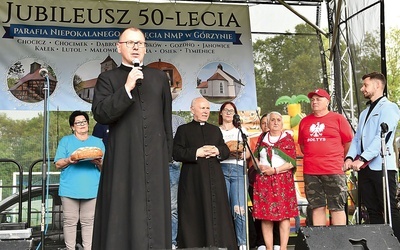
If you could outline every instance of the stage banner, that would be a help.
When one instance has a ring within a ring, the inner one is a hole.
[[[192,98],[203,96],[210,101],[212,110],[217,110],[224,101],[233,101],[240,110],[256,110],[257,105],[249,14],[248,6],[220,4],[157,3],[113,1],[69,1],[47,0],[26,1],[22,0],[0,0],[0,17],[1,21],[0,42],[0,110],[43,110],[45,87],[49,89],[49,109],[55,111],[90,110],[97,77],[103,71],[109,70],[120,65],[121,57],[116,50],[116,43],[121,32],[125,28],[134,26],[143,30],[146,38],[146,48],[145,65],[163,70],[169,76],[174,111],[189,111]]]

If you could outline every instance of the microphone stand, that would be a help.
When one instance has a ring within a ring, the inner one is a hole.
[[[45,248],[45,232],[46,200],[46,196],[47,174],[47,145],[48,123],[47,113],[48,109],[48,97],[47,99],[49,92],[49,78],[47,73],[46,72],[43,76],[45,79],[43,90],[44,90],[44,103],[43,126],[43,147],[42,151],[43,155],[42,164],[42,183],[41,216],[41,249],[44,250]]]
[[[249,223],[247,193],[248,195],[248,184],[247,169],[246,152],[246,148],[250,149],[247,138],[247,135],[243,133],[240,122],[237,122],[237,128],[239,129],[241,136],[242,134],[243,150],[243,168],[244,184],[245,204],[245,221],[246,227],[245,225],[246,237],[246,249],[250,249],[249,246]],[[260,173],[260,171],[255,160],[254,154],[249,149],[250,156],[252,157],[254,166],[256,170]]]
[[[385,135],[387,132],[388,128],[386,124],[382,123],[381,126],[381,147],[382,167],[382,180],[383,190],[384,220],[385,224],[389,224],[391,228],[392,226],[391,208],[390,199],[389,188],[387,172],[386,161],[386,155],[387,151],[386,148]]]

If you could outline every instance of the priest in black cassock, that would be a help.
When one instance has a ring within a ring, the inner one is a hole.
[[[219,128],[206,122],[210,113],[209,101],[202,97],[192,100],[191,110],[193,117],[193,121],[187,124],[179,126],[174,139],[173,156],[174,160],[183,162],[180,178],[178,192],[178,248],[211,247],[227,248],[231,250],[237,249],[237,246],[233,223],[228,201],[226,186],[220,162],[229,157],[229,149],[224,142],[222,134]]]
[[[141,30],[134,28],[128,28],[121,33],[117,48],[122,57],[122,63],[118,68],[103,72],[99,75],[95,88],[92,110],[95,119],[100,123],[109,125],[109,134],[100,182],[96,206],[92,250],[134,250],[157,249],[170,249],[172,245],[171,238],[171,213],[168,163],[172,158],[172,100],[167,76],[163,71],[143,66],[143,59],[146,52],[145,37]],[[141,64],[135,67],[132,62],[136,59]],[[141,82],[136,81],[141,78]]]

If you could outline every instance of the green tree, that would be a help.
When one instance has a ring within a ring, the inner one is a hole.
[[[389,99],[395,102],[400,106],[400,29],[392,28],[386,35],[386,55],[387,73],[388,95]]]
[[[362,111],[362,110],[366,108],[366,101],[360,91],[362,84],[362,79],[361,81],[363,75],[374,71],[381,71],[381,50],[380,45],[381,41],[379,36],[379,32],[374,31],[365,33],[361,41],[355,41],[349,45],[351,53],[352,63],[354,70],[353,96],[356,101],[355,105],[359,108],[355,109],[356,113],[355,116],[358,117],[358,110]],[[347,93],[349,86],[350,82],[346,84],[343,84],[343,90]],[[342,67],[347,67],[346,65],[342,65]]]
[[[15,63],[9,68],[9,70],[7,74],[8,75],[7,80],[8,87],[10,88],[16,84],[23,74],[24,72],[23,66],[21,62],[19,61]]]
[[[17,155],[16,153],[21,137],[14,132],[18,122],[12,120],[6,117],[8,116],[4,115],[0,115],[0,124],[1,128],[0,135],[0,156],[1,160],[0,169],[0,180],[3,186],[11,186],[13,183],[13,172],[19,172],[18,166],[17,164],[21,165],[20,161],[16,159]],[[5,188],[0,190],[2,193],[2,197],[7,197],[11,192],[11,188]],[[10,162],[10,160],[17,162]]]
[[[21,77],[21,76],[24,72],[23,66],[21,62],[19,61],[15,63],[9,68],[8,75],[10,77],[14,77],[18,78]]]
[[[284,107],[279,107],[275,106],[276,99],[287,94],[287,96],[306,94],[317,87],[323,87],[322,80],[322,74],[320,54],[318,43],[317,35],[289,35],[279,35],[261,40],[256,41],[253,45],[254,60],[255,68],[255,76],[257,91],[257,99],[262,113],[268,112],[274,110],[280,111],[285,113]],[[305,24],[300,24],[295,27],[295,33],[302,34],[309,34],[315,32],[312,27]],[[306,106],[304,110],[308,111],[310,107]]]
[[[1,141],[0,146],[0,158],[8,158],[15,159],[23,166],[24,171],[28,171],[30,165],[35,161],[43,159],[43,148],[44,142],[43,138],[44,124],[44,117],[41,112],[37,117],[25,120],[15,120],[8,118],[4,115],[0,116],[0,125],[2,129],[0,133],[0,137]],[[48,140],[46,140],[48,147],[48,151],[50,158],[54,157],[59,141],[65,135],[71,134],[71,130],[68,119],[71,112],[69,111],[55,111],[49,113],[48,120]],[[91,113],[89,113],[90,120],[89,129],[90,134],[96,122],[92,117]]]

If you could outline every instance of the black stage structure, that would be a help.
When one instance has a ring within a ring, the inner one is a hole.
[[[217,0],[205,1],[193,0],[193,2],[241,4],[250,6],[267,5],[279,5],[284,7],[290,12],[295,14],[316,31],[312,34],[305,34],[281,33],[252,30],[252,35],[306,35],[317,36],[320,55],[322,76],[321,87],[329,90],[332,97],[331,110],[344,114],[355,131],[359,114],[365,107],[360,97],[361,79],[364,74],[374,71],[381,71],[387,78],[385,38],[385,21],[384,0],[365,0],[361,1],[347,0],[292,0]],[[373,236],[366,232],[385,231],[386,236],[381,234],[377,237],[392,244],[388,249],[399,247],[397,239],[393,235],[391,228],[387,225],[356,225],[350,228],[335,227],[331,230],[322,226],[316,228],[329,238],[335,242],[346,241],[350,249],[367,249],[362,245],[370,240],[374,241]],[[345,249],[334,245],[329,248],[323,244],[323,239],[317,236],[318,246],[311,246],[304,243],[314,232],[312,228],[302,228],[299,233],[295,249]],[[297,6],[305,6],[315,9],[315,21],[310,21],[295,10]],[[362,220],[361,204],[359,194],[354,191],[352,199],[358,201],[355,217],[356,224],[360,224]],[[328,29],[324,31],[321,27],[321,16],[322,8],[326,8]],[[356,241],[352,242],[342,235],[338,237],[340,231],[346,232],[346,230],[351,230]],[[329,48],[325,48],[322,41],[323,36],[329,39]],[[391,83],[389,78],[385,91],[386,96]]]
[[[317,44],[321,57],[321,68],[322,74],[321,87],[329,90],[332,97],[331,109],[346,116],[355,131],[359,114],[365,107],[365,103],[360,97],[361,79],[364,74],[374,71],[381,71],[387,78],[385,39],[385,21],[384,0],[365,0],[361,1],[347,0],[252,0],[214,0],[208,1],[194,0],[188,2],[219,3],[239,4],[252,6],[267,5],[277,5],[285,8],[296,15],[316,31],[312,34],[305,34],[281,33],[252,30],[252,35],[306,35],[317,36],[319,43]],[[299,6],[315,9],[315,20],[311,21],[295,10]],[[328,30],[321,29],[321,12],[326,7]],[[329,48],[324,48],[322,40],[323,36],[329,39]],[[361,222],[361,212],[359,212],[357,222]],[[391,84],[389,77],[387,87]],[[384,93],[387,94],[387,88]]]
[[[319,43],[317,44],[321,57],[321,68],[322,74],[321,87],[329,90],[332,97],[331,109],[346,116],[355,131],[359,114],[364,109],[366,104],[360,97],[361,79],[364,74],[374,71],[380,71],[387,77],[385,38],[385,21],[384,0],[365,0],[361,1],[347,0],[252,0],[214,0],[208,1],[194,0],[188,2],[218,3],[241,4],[252,6],[267,5],[277,5],[285,8],[296,15],[316,31],[312,34],[305,34],[281,33],[252,30],[252,35],[306,35],[317,36]],[[295,10],[299,6],[315,9],[315,21],[311,21]],[[321,29],[321,12],[326,7],[328,30]],[[325,48],[322,41],[323,36],[329,39],[329,48]],[[361,211],[357,220],[357,222],[361,221]],[[387,87],[391,84],[389,77]],[[384,93],[387,94],[387,88]]]
[[[335,111],[345,114],[353,126],[357,124],[356,120],[364,105],[360,100],[359,95],[359,89],[361,86],[361,76],[372,71],[380,71],[387,77],[385,38],[385,23],[384,0],[365,0],[361,1],[345,0],[249,0],[212,0],[208,1],[198,0],[186,1],[175,0],[175,2],[221,3],[247,5],[251,7],[265,5],[273,5],[285,7],[289,13],[293,13],[303,20],[303,21],[315,29],[315,33],[311,34],[297,34],[286,32],[282,33],[252,30],[252,35],[316,35],[321,42],[317,45],[321,53],[322,87],[329,89],[330,93],[334,98],[331,108]],[[295,10],[299,6],[315,9],[315,21],[311,21]],[[326,9],[327,16],[328,30],[321,29],[321,17],[322,9]],[[329,48],[324,48],[322,41],[322,36],[329,38]],[[369,47],[374,47],[375,49],[371,51]],[[368,48],[362,45],[368,45]],[[388,84],[390,88],[390,82]]]

